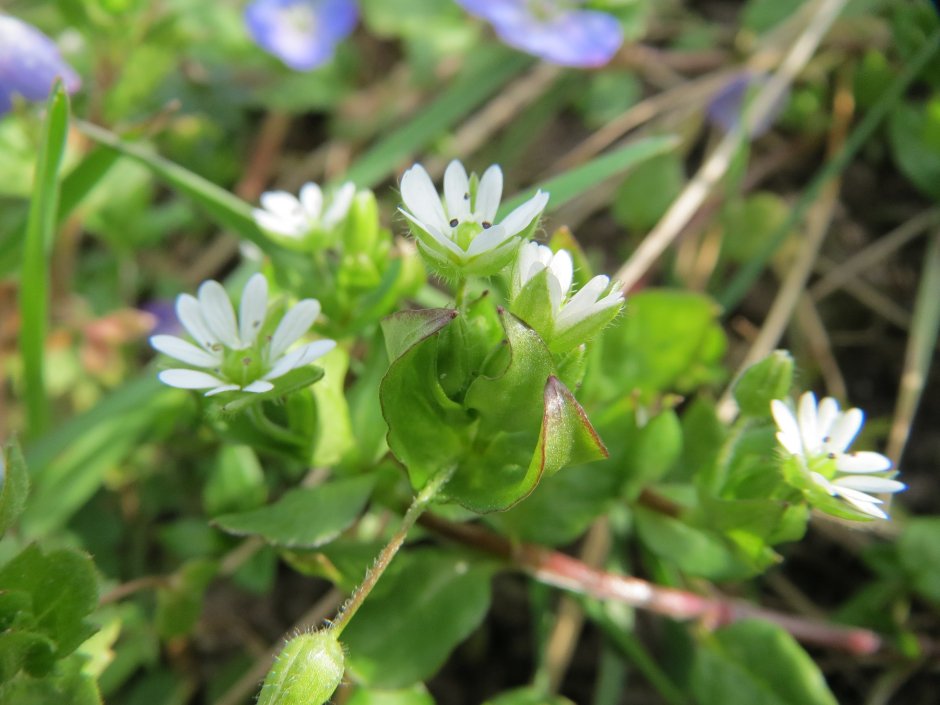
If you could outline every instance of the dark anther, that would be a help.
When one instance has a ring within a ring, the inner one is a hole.
[[[449,222],[450,227],[457,227],[458,223],[459,223],[458,219],[454,218]]]
[[[463,197],[465,201],[470,199],[470,195],[467,191],[467,193],[465,193]]]
[[[482,227],[485,229],[492,227],[492,223],[485,221],[482,222]]]
[[[250,357],[244,357],[242,361],[243,365],[248,366],[250,365],[252,361]]]
[[[836,454],[833,452],[831,452],[827,454],[827,457],[830,459],[836,459]]]
[[[831,441],[831,437],[830,436],[826,436],[822,438],[823,442],[824,443],[828,443]]]

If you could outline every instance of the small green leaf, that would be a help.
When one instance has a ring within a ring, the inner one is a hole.
[[[11,441],[4,447],[0,445],[0,538],[23,511],[29,490],[29,481],[28,472],[21,451],[15,441]]]
[[[453,321],[459,313],[453,309],[424,309],[415,311],[404,311],[389,316],[382,321],[382,329],[385,339],[385,343],[390,361],[394,362],[418,343],[436,333]]]
[[[400,554],[343,633],[344,642],[348,650],[350,671],[360,680],[373,687],[402,688],[430,677],[444,663],[452,649],[472,632],[485,616],[490,600],[490,572],[487,568],[470,563],[458,556],[431,551],[422,551],[408,554]]]
[[[617,192],[612,207],[612,215],[619,224],[636,233],[643,233],[656,224],[682,189],[686,179],[684,161],[681,155],[675,151],[653,157],[636,167],[624,180]]]
[[[743,621],[720,630],[710,637],[706,637],[697,650],[692,675],[692,691],[699,705],[838,705],[819,668],[793,638],[778,626],[762,621]]]
[[[98,606],[98,583],[93,563],[87,555],[68,549],[55,550],[45,554],[35,545],[30,545],[0,569],[0,593],[7,591],[23,591],[30,595],[33,630],[46,636],[55,643],[55,656],[60,659],[73,651],[95,630],[83,620]]]
[[[347,705],[435,705],[435,701],[423,684],[418,684],[410,688],[395,690],[385,690],[358,688],[347,702]]]
[[[735,385],[734,390],[734,397],[740,407],[741,413],[747,416],[762,418],[770,416],[771,401],[777,399],[786,399],[791,388],[794,364],[792,356],[786,350],[778,350],[747,369]]]
[[[677,461],[682,451],[683,435],[681,424],[674,409],[665,409],[641,426],[636,426],[635,415],[629,427],[623,430],[624,438],[620,439],[626,447],[620,465],[625,480],[625,491],[629,497],[634,497],[646,487],[664,476]]]
[[[358,477],[333,481],[314,488],[305,488],[293,490],[271,505],[246,512],[223,515],[213,520],[213,524],[225,531],[237,535],[259,535],[271,544],[282,547],[311,548],[330,542],[353,523],[363,509],[371,494],[373,483],[372,477]]]
[[[919,190],[936,201],[940,199],[940,146],[935,135],[940,134],[940,98],[935,98],[922,107],[907,103],[899,104],[889,115],[888,132],[894,159],[900,169]]]
[[[349,354],[342,348],[338,347],[317,361],[324,371],[324,380],[312,388],[317,409],[316,420],[316,437],[312,465],[316,467],[326,467],[334,465],[355,443],[349,415],[349,411],[344,391],[349,360]]]

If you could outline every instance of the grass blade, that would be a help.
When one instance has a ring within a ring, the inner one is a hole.
[[[69,111],[68,97],[61,83],[57,82],[48,100],[36,168],[33,191],[29,209],[23,253],[20,286],[20,314],[21,318],[20,347],[23,362],[28,435],[32,437],[40,435],[49,423],[49,410],[44,381],[44,352],[48,321],[49,295],[49,278],[48,265],[54,239],[59,191],[58,176],[65,148],[68,129]]]

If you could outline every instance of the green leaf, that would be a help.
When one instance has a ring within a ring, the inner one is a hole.
[[[203,504],[206,514],[211,517],[221,514],[248,510],[257,507],[265,502],[267,493],[263,471],[254,451],[249,445],[221,445],[203,490]]]
[[[65,549],[51,551],[45,555],[35,544],[27,547],[0,569],[0,593],[7,591],[25,591],[31,599],[32,630],[43,634],[55,643],[55,656],[60,659],[70,653],[94,631],[84,620],[98,605],[98,585],[93,563],[87,555]]]
[[[734,386],[734,397],[738,404],[742,415],[761,418],[769,417],[771,413],[771,400],[784,399],[788,396],[792,382],[794,362],[792,357],[786,350],[777,350],[761,361],[748,368]]]
[[[730,546],[718,535],[692,526],[679,519],[664,515],[640,506],[635,511],[637,533],[644,544],[652,553],[672,563],[686,574],[704,577],[715,580],[725,580],[745,576],[753,572],[738,560]]]
[[[724,229],[724,236],[722,240],[722,255],[737,263],[746,262],[759,255],[787,220],[790,206],[780,195],[768,192],[760,192],[730,201],[722,213],[722,225]]]
[[[889,116],[888,131],[894,159],[900,169],[919,190],[936,201],[940,199],[940,97],[936,97],[923,107],[906,103],[896,106]]]
[[[161,638],[165,640],[186,635],[192,631],[201,615],[204,595],[209,584],[218,572],[218,563],[213,560],[200,559],[185,563],[171,578],[169,586],[160,588],[157,592],[157,603],[154,621],[156,629]]]
[[[625,490],[628,496],[635,497],[646,487],[664,476],[677,461],[682,451],[683,435],[681,424],[675,411],[671,409],[665,409],[641,426],[636,425],[636,416],[626,418],[631,424],[623,430],[623,437],[617,440],[625,446],[625,451],[619,463],[625,482]]]
[[[908,579],[915,590],[929,600],[940,603],[940,517],[914,517],[907,522],[897,544],[897,549],[900,562]]]
[[[343,639],[348,651],[349,669],[357,678],[372,687],[402,688],[430,677],[440,668],[453,648],[469,635],[484,618],[490,602],[490,569],[469,562],[458,556],[432,551],[422,551],[398,556],[344,632]]]
[[[618,223],[631,231],[642,233],[653,227],[663,215],[683,187],[686,179],[684,161],[681,155],[675,152],[659,155],[641,164],[628,175],[618,189],[612,207],[612,214]]]
[[[22,325],[20,336],[20,351],[22,359],[28,429],[32,438],[40,435],[49,424],[49,410],[44,378],[45,346],[48,327],[49,275],[48,267],[53,245],[59,194],[58,175],[65,149],[68,130],[69,110],[68,98],[61,81],[57,81],[48,98],[27,224],[20,281],[20,318]]]
[[[717,322],[718,307],[709,297],[691,292],[664,289],[643,291],[629,298],[624,316],[606,331],[600,347],[599,373],[585,380],[584,396],[589,399],[608,400],[619,399],[635,390],[639,392],[641,403],[646,403],[664,392],[689,392],[703,384],[720,379],[724,373],[720,363],[726,345],[725,336]]]
[[[11,441],[4,447],[0,445],[0,538],[23,511],[29,490],[29,479],[26,465],[19,447],[15,441]]]
[[[354,522],[363,509],[371,494],[374,480],[370,477],[357,477],[349,479],[336,480],[314,488],[303,488],[290,491],[273,504],[251,511],[217,517],[212,523],[228,533],[239,535],[258,535],[270,543],[279,547],[313,548],[331,541]]]
[[[838,705],[818,667],[792,637],[779,627],[763,621],[743,621],[720,630],[700,644],[696,653],[692,677],[692,692],[700,705]]]
[[[394,362],[418,343],[438,332],[454,320],[459,315],[455,309],[426,309],[414,311],[404,311],[391,315],[382,321],[382,329],[389,360]]]

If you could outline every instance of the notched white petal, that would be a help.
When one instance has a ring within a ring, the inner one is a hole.
[[[221,353],[211,353],[184,340],[175,336],[167,335],[155,335],[150,338],[150,343],[152,347],[160,352],[185,363],[200,367],[216,367],[221,363],[222,357]]]
[[[222,285],[212,279],[201,284],[198,293],[198,297],[203,319],[208,329],[214,334],[217,339],[232,349],[239,349],[243,347],[238,335],[238,331],[233,307],[229,298]]]
[[[273,334],[269,350],[270,359],[275,360],[295,342],[309,330],[320,313],[320,303],[315,299],[306,299],[299,302],[286,313]]]
[[[268,295],[268,286],[266,278],[261,273],[255,273],[247,282],[242,294],[239,313],[239,335],[244,344],[248,346],[253,345],[264,323],[267,311]]]
[[[214,376],[204,372],[186,369],[170,369],[159,372],[158,379],[169,386],[185,389],[206,389],[226,384],[226,382]]]
[[[860,473],[883,472],[888,470],[892,467],[892,463],[890,459],[883,455],[872,451],[858,451],[860,452],[847,453],[839,455],[837,459],[837,467],[840,471],[848,473]]]

